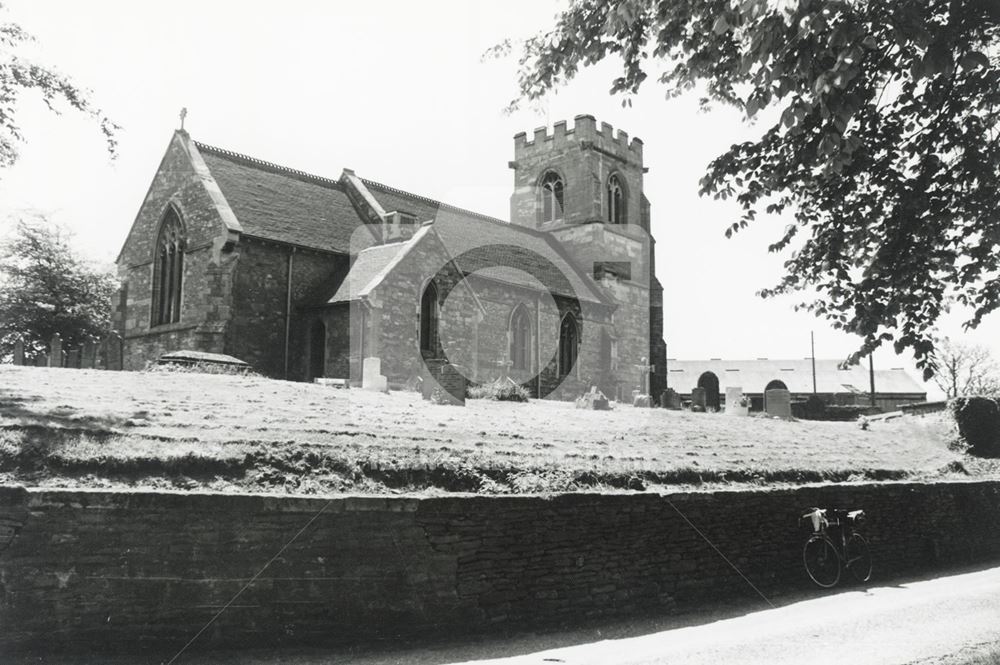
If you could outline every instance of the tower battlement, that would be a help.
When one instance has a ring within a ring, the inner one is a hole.
[[[535,128],[530,141],[527,132],[520,132],[514,136],[515,148],[515,161],[530,156],[541,150],[548,151],[576,144],[584,148],[590,147],[618,157],[626,161],[642,163],[643,142],[637,136],[630,140],[627,133],[621,130],[616,131],[609,123],[602,122],[599,127],[593,115],[577,115],[574,119],[574,126],[569,128],[566,121],[555,122],[551,135],[546,127]]]

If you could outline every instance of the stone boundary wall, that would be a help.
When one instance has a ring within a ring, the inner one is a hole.
[[[749,600],[756,594],[679,514],[695,525],[769,597],[810,586],[801,564],[801,549],[806,535],[797,519],[809,506],[865,508],[875,564],[873,584],[901,574],[1000,559],[1000,482],[833,485],[774,491],[723,491],[707,493],[526,496],[374,497],[302,498],[253,495],[0,489],[0,652],[19,648],[125,650],[148,648],[169,658],[241,590],[247,588],[199,639],[196,647],[339,643],[493,631],[639,613],[678,613],[711,602]],[[277,558],[251,583],[247,583],[273,557]]]

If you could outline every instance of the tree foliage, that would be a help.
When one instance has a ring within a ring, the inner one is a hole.
[[[800,292],[801,307],[862,338],[855,359],[890,341],[899,353],[909,348],[927,378],[934,372],[933,324],[944,309],[956,302],[970,309],[967,326],[974,327],[1000,304],[1000,200],[1000,59],[989,57],[1000,40],[1000,3],[995,0],[896,0],[892,2],[833,0],[573,0],[551,29],[528,40],[520,50],[519,101],[536,99],[572,78],[582,68],[615,55],[623,67],[610,89],[627,103],[655,65],[669,96],[700,89],[704,106],[719,102],[743,109],[747,120],[770,118],[759,140],[737,144],[711,162],[701,182],[701,194],[736,199],[743,212],[726,231],[727,236],[753,222],[759,213],[793,212],[795,221],[776,237],[769,250],[787,254],[784,276],[761,296]]]
[[[1000,397],[1000,369],[986,348],[980,346],[963,344],[944,337],[936,341],[934,356],[937,371],[933,379],[936,385],[943,391],[949,399],[964,396],[989,396]]]
[[[35,39],[14,22],[0,22],[0,168],[11,166],[18,158],[18,144],[25,141],[15,116],[21,99],[27,93],[33,92],[38,94],[49,109],[58,115],[67,106],[96,120],[105,139],[109,153],[114,157],[117,145],[115,135],[119,127],[93,106],[88,93],[74,85],[70,79],[51,68],[22,57],[18,52],[26,43]],[[0,2],[0,12],[4,8]]]
[[[113,295],[117,287],[117,279],[112,273],[95,269],[78,256],[71,246],[65,231],[42,220],[37,222],[18,222],[14,233],[0,246],[0,357],[9,357],[18,339],[22,340],[27,355],[45,352],[53,334],[58,333],[67,347],[75,347],[106,334],[109,329]]]

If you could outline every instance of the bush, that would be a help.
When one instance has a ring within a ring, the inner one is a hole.
[[[978,396],[954,398],[949,405],[958,428],[959,434],[968,445],[972,454],[983,457],[1000,457],[1000,399]]]
[[[467,391],[468,397],[474,399],[489,399],[499,401],[504,401],[527,402],[529,399],[529,393],[524,387],[510,381],[500,380],[476,386],[470,386]]]

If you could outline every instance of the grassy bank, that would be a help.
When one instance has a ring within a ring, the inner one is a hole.
[[[725,483],[779,484],[830,480],[928,478],[994,472],[948,448],[952,426],[946,417],[903,418],[873,423],[867,431],[852,423],[804,422],[619,407],[609,412],[576,410],[571,404],[535,400],[527,404],[470,400],[466,408],[429,404],[413,393],[395,392],[387,395],[251,377],[153,372],[138,373],[0,366],[0,481],[39,486],[134,487],[306,493],[444,491],[511,493],[597,489],[645,489]]]

